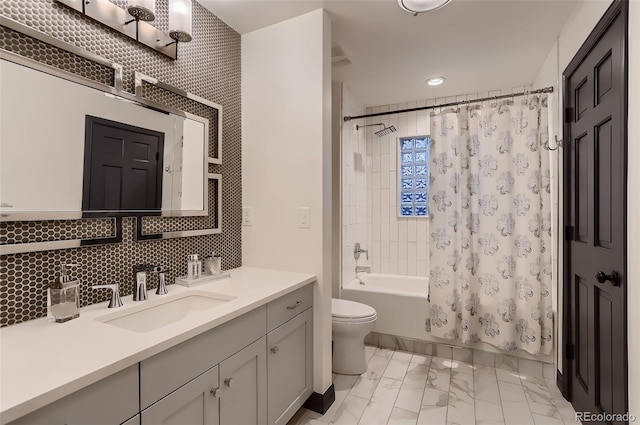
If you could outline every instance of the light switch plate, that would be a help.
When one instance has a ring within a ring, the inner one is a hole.
[[[252,207],[243,207],[242,210],[242,225],[245,226],[252,226],[253,224],[253,218],[254,216]]]
[[[310,207],[299,207],[298,210],[298,227],[301,228],[310,228]]]

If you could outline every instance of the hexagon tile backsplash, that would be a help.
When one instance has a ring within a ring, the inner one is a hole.
[[[122,296],[131,294],[133,286],[133,265],[141,263],[160,264],[169,268],[168,283],[173,283],[176,276],[186,274],[186,258],[189,253],[205,254],[214,250],[223,256],[223,270],[241,266],[241,148],[240,35],[200,5],[194,1],[193,20],[194,41],[180,45],[179,59],[175,61],[108,28],[52,0],[4,0],[0,6],[1,14],[64,41],[85,49],[123,65],[124,89],[133,93],[135,71],[140,72],[219,104],[223,106],[223,164],[210,166],[209,172],[222,174],[222,234],[216,235],[145,241],[135,241],[135,218],[123,219],[123,239],[121,243],[0,256],[0,327],[46,316],[47,285],[55,279],[61,263],[76,263],[81,265],[70,273],[81,280],[81,302],[83,306],[109,299],[108,290],[92,290],[88,286],[99,283],[120,282]],[[0,244],[7,244],[111,235],[112,225],[108,219],[91,220],[15,222],[0,223]],[[0,27],[0,48],[11,51],[107,84],[112,84],[110,70],[39,41]],[[212,217],[150,218],[144,232],[208,228]],[[167,31],[168,0],[157,0],[158,17],[155,26]],[[154,288],[157,283],[153,277],[149,286]],[[210,199],[214,184],[210,186]]]

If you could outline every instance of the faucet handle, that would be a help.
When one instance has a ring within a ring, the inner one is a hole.
[[[120,284],[116,282],[111,284],[103,284],[95,285],[91,286],[92,289],[96,289],[107,288],[112,290],[111,295],[111,299],[108,308],[113,308],[122,307],[123,303],[120,298],[119,289]]]

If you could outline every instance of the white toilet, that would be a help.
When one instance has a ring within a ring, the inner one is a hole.
[[[333,372],[341,374],[358,375],[366,372],[367,366],[366,361],[364,341],[365,336],[373,330],[377,317],[375,309],[367,305],[352,301],[340,299],[332,299],[332,323],[333,345]]]

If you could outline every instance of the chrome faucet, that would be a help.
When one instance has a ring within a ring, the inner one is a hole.
[[[158,295],[164,295],[168,293],[168,290],[166,286],[166,275],[167,269],[164,269],[160,266],[154,266],[151,271],[158,276],[158,284],[157,289],[155,293]]]
[[[148,272],[152,270],[153,266],[146,264],[140,264],[135,266],[134,265],[134,270],[135,276],[133,296],[133,301],[142,301],[147,300],[147,282]]]
[[[366,255],[366,259],[368,260],[368,250],[366,250],[362,249],[360,243],[356,242],[354,248],[354,259],[358,260],[360,258],[360,254],[363,253],[367,254]]]
[[[371,273],[371,267],[369,266],[356,266],[355,270],[356,274],[359,273]]]
[[[109,303],[108,308],[117,308],[123,306],[120,296],[119,289],[120,283],[114,283],[112,284],[105,284],[95,285],[91,286],[92,289],[96,289],[105,288],[111,289],[111,298]]]

